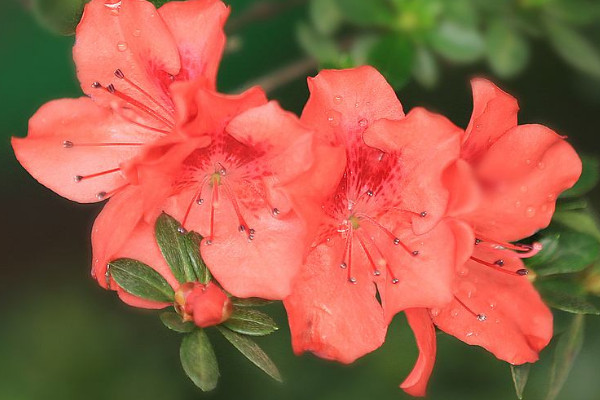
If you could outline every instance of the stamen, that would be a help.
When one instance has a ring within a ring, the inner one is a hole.
[[[389,230],[382,225],[371,217],[365,214],[360,213],[355,215],[356,217],[364,219],[370,222],[389,236],[392,240],[395,245],[400,245],[407,252],[415,256],[420,253],[417,251],[413,251],[395,235]]]
[[[185,213],[183,218],[181,222],[181,228],[185,231],[184,227],[185,227],[186,222],[191,210],[192,206],[195,202],[198,204],[203,204],[197,202],[200,200],[204,201],[198,197],[201,196],[204,186],[208,180],[210,176],[206,176],[202,181],[197,191],[195,192],[194,193],[192,198],[188,205]],[[182,233],[187,233],[185,232],[179,232]]]
[[[62,144],[64,148],[83,147],[98,147],[121,146],[141,146],[146,143],[123,142],[116,142],[94,143],[74,143],[69,140],[65,140]]]
[[[116,77],[123,80],[140,92],[156,105],[166,112],[169,116],[173,117],[173,111],[168,109],[164,105],[159,102],[151,95],[146,91],[125,76],[123,72],[118,68],[114,73]]]
[[[226,196],[228,197],[231,203],[238,218],[239,223],[239,227],[244,229],[237,229],[241,232],[244,232],[248,226],[248,225],[244,218],[242,214],[238,203],[232,190],[224,179],[221,181],[223,188],[224,186]],[[248,239],[253,241],[255,231],[254,229],[248,228]]]
[[[528,271],[525,269],[520,269],[516,271],[511,271],[501,268],[504,264],[504,260],[500,259],[495,261],[492,263],[485,261],[475,257],[471,256],[470,259],[480,264],[493,268],[497,271],[499,271],[509,275],[516,276],[523,276],[528,274]]]
[[[370,246],[375,249],[382,261],[383,261],[386,268],[388,274],[391,278],[391,283],[395,284],[399,283],[399,280],[395,275],[391,268],[390,264],[386,261],[382,251],[381,250],[374,241],[369,235],[366,235],[367,240]],[[357,235],[358,236],[360,241],[361,235],[360,237],[357,233]]]
[[[212,243],[214,239],[214,228],[215,206],[215,202],[218,202],[218,185],[214,184],[212,186],[212,192],[210,212],[210,231],[209,238],[206,242],[207,245],[213,244]]]
[[[530,245],[518,243],[517,244],[513,244],[506,242],[492,240],[478,235],[478,238],[476,240],[476,244],[483,242],[485,242],[504,249],[511,250],[518,252],[514,255],[520,258],[528,258],[533,256],[542,250],[542,246],[540,242],[535,242]]]
[[[373,259],[364,242],[360,234],[357,234],[357,238],[360,245],[371,265],[375,276],[379,276],[381,273],[378,269],[376,264]]]
[[[353,237],[353,230],[351,226],[348,231],[348,234],[346,238],[346,245],[343,258],[340,264],[340,268],[347,269],[347,277],[348,281],[355,284],[357,279],[351,275],[352,269],[352,253],[353,245],[352,247]]]
[[[117,172],[121,170],[120,168],[116,168],[108,170],[107,170],[92,174],[86,175],[77,175],[74,177],[74,181],[78,183],[79,182],[83,180],[97,177]]]
[[[102,191],[98,193],[97,192],[96,198],[97,196],[98,200],[103,200],[117,193],[122,190],[126,187],[130,185],[130,183],[127,183],[123,185],[112,190],[108,192]]]
[[[173,130],[174,124],[153,110],[137,100],[116,89],[113,84],[110,84],[104,89],[108,92],[120,98],[126,102],[132,105],[152,117],[161,122]],[[97,88],[104,88],[101,84],[95,81],[92,87]]]
[[[477,320],[482,322],[486,320],[487,318],[486,314],[480,313],[476,313],[463,302],[456,296],[454,296],[454,299],[464,308],[471,314],[475,317],[477,318]]]

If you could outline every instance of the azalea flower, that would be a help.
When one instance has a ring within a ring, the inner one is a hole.
[[[446,181],[456,202],[450,201],[449,215],[471,226],[472,254],[458,264],[453,301],[444,307],[408,310],[407,318],[415,334],[420,352],[419,358],[413,370],[401,387],[410,394],[423,396],[435,359],[435,343],[434,324],[442,330],[469,344],[482,346],[500,359],[515,365],[534,362],[538,359],[538,354],[549,342],[552,336],[552,315],[529,280],[521,258],[533,256],[542,248],[537,242],[531,245],[510,243],[530,236],[550,223],[558,195],[576,182],[581,172],[581,161],[571,146],[558,134],[543,125],[517,125],[518,104],[515,99],[486,80],[476,79],[472,82],[474,107],[470,123],[462,136],[461,157],[448,175]],[[471,204],[457,198],[472,198]]]
[[[147,145],[176,135],[178,125],[182,124],[192,110],[176,108],[174,87],[179,83],[195,79],[210,88],[214,88],[216,71],[221,56],[225,40],[222,28],[229,11],[221,2],[209,0],[203,1],[171,2],[157,10],[147,1],[129,0],[115,1],[93,0],[87,4],[81,21],[77,28],[73,54],[82,88],[89,97],[55,100],[44,105],[30,120],[28,136],[24,139],[13,138],[12,143],[18,160],[39,182],[63,196],[75,201],[87,203],[107,199],[137,180],[132,168],[138,162],[153,153],[146,151]]]
[[[460,130],[445,118],[416,108],[406,116],[393,90],[379,73],[370,66],[337,71],[327,69],[309,81],[310,96],[300,120],[316,130],[319,140],[338,149],[338,155],[329,154],[327,160],[288,188],[300,213],[309,222],[312,244],[291,295],[283,301],[288,314],[294,352],[311,351],[321,357],[348,363],[380,346],[384,339],[388,323],[396,313],[407,308],[443,306],[452,299],[452,285],[458,225],[444,220],[449,194],[443,183],[443,173],[459,156]]]
[[[214,283],[203,284],[198,282],[187,282],[179,287],[175,294],[175,301],[179,314],[183,316],[183,321],[192,321],[198,326],[202,328],[217,325],[227,320],[231,315],[233,311],[233,304],[231,300],[223,290]]]

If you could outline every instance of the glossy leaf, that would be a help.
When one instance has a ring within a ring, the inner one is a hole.
[[[523,399],[523,392],[527,383],[530,370],[531,364],[527,363],[522,365],[510,365],[511,372],[516,394],[519,399]]]
[[[257,310],[245,308],[237,308],[232,314],[223,324],[231,330],[242,334],[256,336],[262,336],[270,334],[278,330],[278,328],[274,320],[268,315]]]
[[[391,26],[394,22],[394,15],[393,10],[389,3],[385,0],[371,0],[367,1],[363,0],[336,0],[338,7],[341,12],[344,19],[353,24],[360,26],[375,26],[384,27]]]
[[[413,77],[415,78],[418,83],[427,88],[432,88],[438,82],[439,74],[439,70],[436,59],[428,49],[424,47],[419,47],[416,51],[413,63],[412,70]]]
[[[491,22],[486,33],[486,38],[487,58],[493,71],[499,76],[505,78],[511,77],[522,71],[529,59],[529,49],[526,42],[515,29],[502,20],[496,20]]]
[[[90,0],[32,0],[32,7],[34,14],[41,24],[45,26],[53,32],[64,35],[72,35],[81,18],[85,4]]]
[[[431,44],[433,49],[445,58],[451,61],[463,63],[476,61],[484,54],[485,48],[484,40],[476,28],[457,24],[449,21],[445,21],[440,24],[438,29],[433,32],[431,38]]]
[[[600,3],[594,0],[554,0],[556,1],[551,1],[545,9],[548,15],[556,19],[559,19],[565,22],[578,25],[586,25],[595,22],[600,16]]]
[[[575,293],[569,288],[563,287],[567,284],[563,281],[553,282],[544,284],[540,284],[539,288],[543,298],[548,305],[559,310],[575,314],[585,314],[600,315],[600,310],[591,303],[587,301],[585,297],[579,293]]]
[[[144,299],[159,302],[172,302],[174,298],[174,292],[172,288],[160,274],[146,264],[136,260],[126,258],[122,258],[109,262],[109,272],[112,277],[122,289],[131,294]]]
[[[594,237],[583,233],[572,231],[563,231],[559,233],[551,233],[547,236],[543,237],[540,241],[544,247],[540,253],[526,261],[529,266],[535,267],[536,274],[543,276],[578,272],[590,265],[593,261],[597,259],[600,252],[600,245]]]
[[[277,381],[282,382],[281,376],[276,366],[264,351],[260,348],[256,342],[247,337],[234,332],[227,328],[218,325],[217,328],[226,339],[248,359],[271,377]]]
[[[200,255],[200,244],[202,237],[198,234],[194,232],[180,232],[181,226],[176,220],[163,212],[156,221],[155,229],[156,239],[163,255],[177,280],[181,283],[187,282],[198,281],[202,283],[207,283],[210,279],[210,274]]]
[[[600,242],[600,229],[596,220],[596,219],[589,209],[584,209],[577,211],[559,211],[554,214],[553,219],[556,222],[567,227],[572,230],[590,235]]]
[[[575,315],[568,329],[558,337],[558,341],[555,350],[553,363],[551,369],[548,390],[546,400],[554,400],[558,395],[566,380],[576,358],[583,344],[584,332],[584,315]]]
[[[598,158],[586,155],[580,155],[582,161],[583,167],[581,176],[575,185],[561,194],[560,198],[567,198],[578,197],[588,193],[590,191],[597,185],[600,180],[600,161]]]
[[[337,0],[311,0],[309,6],[309,11],[312,23],[318,33],[325,35],[330,35],[338,30],[342,21],[342,12],[339,7]]]
[[[231,299],[233,304],[238,307],[255,307],[264,306],[270,304],[274,303],[273,302],[272,300],[267,300],[259,298],[240,298],[232,297]]]
[[[547,22],[547,30],[549,37],[551,43],[557,52],[565,61],[581,71],[600,79],[600,53],[587,39],[568,25],[556,22]]]
[[[220,375],[217,360],[212,346],[205,332],[201,329],[197,329],[184,337],[181,344],[180,351],[180,357],[183,369],[188,376],[198,387],[204,391],[212,391],[217,385],[218,379]]]
[[[181,317],[178,313],[171,311],[165,311],[160,314],[160,318],[163,324],[168,328],[176,332],[183,333],[189,333],[195,329],[195,325],[191,322],[187,322],[183,321]]]
[[[383,37],[373,45],[368,54],[368,63],[377,69],[383,74],[394,89],[400,89],[410,78],[414,54],[414,47],[412,43],[403,36],[392,34]]]
[[[297,38],[301,46],[310,56],[314,58],[322,64],[334,64],[338,62],[341,57],[341,54],[333,40],[317,32],[311,27],[305,24],[299,24],[297,28]]]

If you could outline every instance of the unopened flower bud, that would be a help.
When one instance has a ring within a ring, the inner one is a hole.
[[[220,324],[229,318],[233,310],[233,305],[230,299],[224,291],[218,286],[212,283],[204,284],[197,282],[187,282],[179,287],[175,294],[175,307],[182,316],[184,321],[193,321],[198,326],[202,328]]]

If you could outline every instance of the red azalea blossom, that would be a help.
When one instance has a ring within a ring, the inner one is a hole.
[[[220,324],[228,319],[233,310],[233,303],[226,293],[214,283],[210,282],[206,285],[198,282],[187,282],[179,287],[175,294],[175,303],[184,321],[193,321],[198,326],[202,328]]]
[[[384,339],[389,321],[398,312],[407,308],[442,306],[450,301],[456,248],[454,223],[443,222],[448,200],[448,192],[443,185],[443,171],[459,157],[460,130],[443,117],[418,108],[405,115],[395,93],[382,76],[370,66],[351,70],[323,71],[314,79],[309,79],[310,97],[300,120],[316,130],[320,140],[337,148],[339,155],[331,152],[323,166],[309,174],[290,190],[297,194],[299,211],[310,221],[313,243],[290,297],[284,300],[292,333],[292,343],[295,352],[311,351],[321,357],[348,363],[380,346]],[[315,185],[319,191],[310,191]]]
[[[157,10],[148,1],[126,0],[118,1],[93,0],[86,5],[84,14],[76,32],[76,43],[73,51],[78,75],[83,91],[91,97],[55,100],[43,106],[30,120],[28,136],[24,139],[14,138],[12,142],[18,160],[36,179],[62,196],[80,202],[96,202],[110,197],[135,181],[137,177],[131,170],[135,163],[145,158],[145,145],[177,134],[176,127],[186,120],[185,112],[176,109],[172,87],[174,82],[194,79],[211,88],[215,85],[216,70],[221,57],[225,39],[222,28],[229,11],[221,2],[213,0],[197,0],[169,3]]]
[[[516,365],[536,361],[539,353],[549,342],[552,336],[552,315],[527,277],[527,272],[521,259],[536,254],[541,248],[540,244],[526,245],[509,243],[530,236],[550,223],[558,195],[576,182],[581,172],[581,161],[573,149],[561,136],[541,125],[517,125],[518,104],[516,100],[486,80],[476,79],[473,83],[474,108],[470,123],[463,136],[461,158],[447,178],[447,182],[455,199],[469,197],[475,200],[466,209],[464,200],[459,207],[450,207],[449,214],[471,226],[474,246],[471,257],[458,264],[453,302],[446,306],[429,310],[411,310],[407,312],[409,322],[414,331],[421,354],[413,371],[401,386],[407,393],[423,396],[435,359],[435,335],[431,334],[433,325],[469,344],[482,346],[500,359]]]

